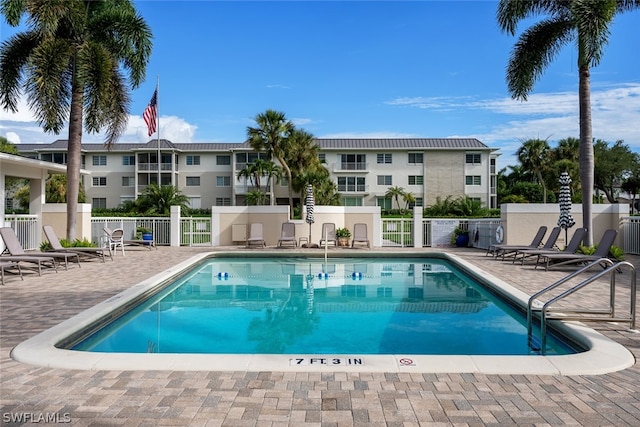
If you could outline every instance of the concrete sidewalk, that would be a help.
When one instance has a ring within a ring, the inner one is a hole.
[[[0,413],[2,425],[17,425],[25,421],[70,421],[72,425],[172,425],[245,426],[307,425],[312,426],[526,425],[640,426],[640,366],[609,374],[594,376],[544,376],[457,374],[338,373],[117,371],[86,371],[43,368],[14,362],[8,354],[15,345],[40,332],[191,256],[212,248],[179,248],[159,247],[156,252],[141,248],[127,248],[126,256],[117,255],[114,261],[85,263],[57,273],[27,274],[24,281],[10,277],[0,291]],[[489,273],[530,294],[557,280],[568,272],[546,272],[484,257],[485,251],[470,249],[447,249]],[[597,330],[627,347],[636,357],[640,356],[640,334],[632,332],[623,324],[589,323]],[[580,303],[591,305],[607,297],[604,287],[580,295]],[[617,276],[620,304],[628,303],[629,273]],[[639,257],[629,257],[636,267],[640,267]]]

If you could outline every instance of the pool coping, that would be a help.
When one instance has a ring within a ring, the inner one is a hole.
[[[533,356],[441,355],[315,355],[175,354],[95,353],[60,349],[55,346],[74,333],[90,325],[120,306],[179,274],[192,265],[207,258],[226,256],[242,257],[275,256],[274,252],[234,251],[201,253],[135,285],[51,328],[17,345],[11,352],[11,357],[19,362],[52,368],[91,370],[159,370],[182,371],[262,371],[303,372],[388,372],[421,373],[467,373],[545,375],[597,375],[623,370],[635,364],[635,358],[625,347],[579,322],[553,321],[556,328],[589,350],[573,355]],[[428,256],[437,256],[455,261],[469,273],[491,284],[495,290],[508,295],[510,300],[526,306],[528,295],[454,254],[429,252]],[[428,255],[424,252],[404,252],[395,256],[383,251],[358,252],[358,257],[420,257]],[[306,256],[294,251],[278,251],[277,256],[295,257]],[[331,258],[353,258],[353,254],[332,254]],[[322,257],[320,253],[311,257]]]

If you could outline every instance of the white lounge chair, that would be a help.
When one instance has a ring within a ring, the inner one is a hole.
[[[297,247],[297,243],[295,229],[295,224],[291,222],[287,222],[282,224],[281,235],[277,243],[278,248],[284,245],[292,245],[293,247]]]
[[[322,232],[321,236],[320,245],[322,247],[326,244],[326,245],[333,244],[333,246],[337,246],[336,231],[336,227],[334,223],[322,223]]]
[[[354,230],[352,242],[352,249],[356,244],[365,244],[370,249],[370,242],[368,238],[367,228],[367,224],[363,223],[355,223],[354,226]]]
[[[250,231],[249,236],[246,241],[246,246],[249,247],[253,245],[259,245],[262,247],[266,247],[266,243],[264,239],[263,232],[263,223],[251,223],[250,226]]]

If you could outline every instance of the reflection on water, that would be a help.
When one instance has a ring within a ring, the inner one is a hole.
[[[445,260],[433,259],[397,260],[350,260],[326,264],[310,260],[214,259],[190,273],[164,293],[145,303],[100,334],[78,345],[77,349],[95,351],[213,353],[328,354],[529,354],[523,318],[513,316],[511,309]],[[550,341],[551,353],[559,351],[555,342]]]

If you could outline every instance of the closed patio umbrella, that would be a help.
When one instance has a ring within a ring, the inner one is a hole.
[[[306,188],[306,216],[305,220],[309,225],[309,236],[307,244],[309,248],[311,245],[311,225],[315,222],[314,217],[314,208],[315,202],[313,192],[313,186],[309,183]]]
[[[572,204],[570,187],[571,179],[566,171],[562,172],[559,180],[560,186],[559,202],[560,214],[557,225],[565,230],[565,245],[567,241],[568,229],[575,225],[575,221],[572,216],[571,213]]]

